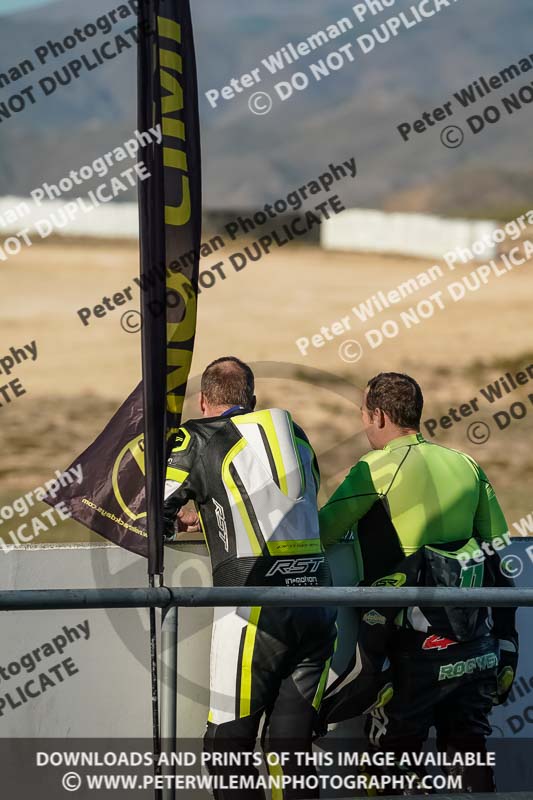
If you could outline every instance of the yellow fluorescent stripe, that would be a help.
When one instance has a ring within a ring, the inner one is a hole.
[[[172,148],[165,148],[163,150],[163,158],[165,166],[185,171],[188,171],[187,158],[186,154],[182,151]]]
[[[326,663],[319,682],[312,705],[318,711],[320,706],[326,685],[326,683],[329,672],[331,661],[331,657]]]
[[[383,707],[389,703],[392,698],[394,694],[394,690],[393,690],[392,686],[388,685],[381,690],[379,694],[378,707]]]
[[[230,473],[229,467],[235,456],[247,446],[246,440],[241,439],[234,445],[224,458],[222,466],[222,476],[225,483],[231,492],[247,533],[253,554],[258,556],[262,554],[262,550],[254,530],[243,500],[237,486],[234,481]]]
[[[171,39],[181,44],[181,26],[176,21],[163,17],[158,17],[157,19],[158,23],[158,31],[160,36],[166,38]]]
[[[252,674],[252,664],[254,648],[257,631],[257,626],[261,610],[261,607],[252,607],[249,620],[247,624],[241,667],[240,718],[250,716],[251,710]]]
[[[288,496],[288,488],[287,477],[280,446],[274,423],[270,411],[263,411],[253,415],[257,418],[257,423],[261,425],[264,429],[271,449],[279,479],[281,491]]]
[[[166,67],[172,69],[181,74],[183,70],[182,57],[178,54],[174,52],[164,49],[160,49],[160,67]]]
[[[314,553],[319,554],[323,552],[320,539],[311,539],[309,540],[299,540],[271,541],[267,542],[269,554],[273,556],[277,555]]]
[[[118,477],[119,469],[124,459],[128,453],[134,458],[143,475],[145,471],[144,446],[144,434],[141,434],[132,441],[127,443],[119,454],[115,461],[112,474],[112,484],[115,497],[124,513],[132,519],[137,520],[146,517],[146,511],[139,514],[134,514],[125,503],[120,490],[118,482]]]
[[[186,471],[171,467],[167,467],[166,474],[166,479],[173,480],[181,484],[186,480],[189,475]]]
[[[178,431],[183,435],[183,439],[181,443],[174,446],[172,450],[173,453],[178,452],[185,450],[188,446],[190,442],[191,436],[189,432],[185,429],[182,428]]]
[[[169,225],[177,227],[185,225],[189,220],[191,216],[191,203],[190,186],[188,177],[182,176],[182,203],[178,206],[171,206],[165,205],[165,223]],[[179,410],[181,411],[181,406]]]
[[[208,714],[208,722],[213,723],[213,713],[211,709]]]
[[[161,87],[168,91],[169,95],[162,97],[161,104],[163,114],[169,114],[176,111],[181,111],[184,107],[184,103],[183,88],[173,74],[163,69],[160,72],[160,81]]]
[[[271,413],[268,411],[261,411],[248,415],[243,418],[238,420],[238,425],[249,424],[254,424],[262,427],[265,433],[272,452],[272,454],[280,482],[280,489],[286,495],[288,495],[288,491],[287,474],[283,459],[281,448]],[[295,455],[299,463],[301,474],[303,469],[297,448],[293,438]],[[304,476],[302,476],[303,485],[305,486]]]
[[[136,440],[129,445],[131,455],[136,462],[141,472],[144,474],[145,468],[144,443],[144,437],[140,437],[141,441]]]
[[[272,783],[271,794],[272,800],[283,800],[284,793],[283,792],[283,767],[279,764],[270,764],[267,759],[267,766],[270,776],[274,779]]]
[[[168,117],[164,117],[162,123],[162,129],[163,135],[184,140],[186,137],[185,126],[183,122]]]

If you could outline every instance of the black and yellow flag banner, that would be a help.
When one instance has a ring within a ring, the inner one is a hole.
[[[201,238],[201,165],[196,68],[189,0],[141,0],[139,7],[139,129],[147,130],[160,124],[164,141],[144,146],[140,156],[151,176],[139,186],[141,264],[140,284],[141,288],[143,379],[93,444],[73,463],[83,467],[83,482],[78,488],[67,487],[50,503],[65,502],[73,518],[115,543],[150,559],[149,574],[163,573],[162,507],[166,450],[170,435],[179,427],[191,364],[196,329],[199,255]]]

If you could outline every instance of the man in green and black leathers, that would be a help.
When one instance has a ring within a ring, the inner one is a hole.
[[[469,455],[427,442],[419,432],[424,398],[418,384],[410,376],[384,372],[369,381],[361,409],[364,428],[373,450],[360,459],[320,513],[321,538],[325,548],[343,539],[349,530],[353,532],[363,585],[399,586],[403,585],[472,587],[509,584],[500,571],[497,550],[505,546],[508,527],[494,491],[482,468]],[[357,652],[351,667],[355,681],[346,685],[346,674],[332,685],[322,708],[325,722],[338,720],[369,711],[367,731],[372,747],[399,753],[421,750],[432,726],[436,727],[438,748],[450,752],[485,752],[485,742],[491,731],[489,716],[493,703],[505,701],[516,671],[518,644],[513,609],[417,608],[402,609],[366,609],[362,616]],[[464,791],[494,791],[492,769],[481,767],[463,772]],[[483,541],[494,555],[478,557]]]

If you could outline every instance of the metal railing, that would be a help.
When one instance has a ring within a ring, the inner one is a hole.
[[[348,587],[247,587],[179,588],[161,587],[157,588],[94,589],[72,590],[20,590],[0,591],[0,611],[126,608],[160,608],[164,610],[172,607],[263,606],[275,607],[294,606],[401,607],[417,606],[436,607],[441,606],[488,607],[533,607],[533,588],[432,588],[402,587],[398,588]]]
[[[452,588],[318,587],[311,588],[295,587],[250,587],[182,588],[161,587],[157,588],[58,590],[20,590],[0,591],[0,611],[22,611],[127,608],[162,608],[161,646],[161,737],[167,754],[175,751],[177,742],[178,608],[196,607],[268,606],[273,607],[333,606],[360,607],[458,606],[467,607],[533,607],[533,588]],[[175,792],[173,788],[163,789],[163,800],[174,800]]]

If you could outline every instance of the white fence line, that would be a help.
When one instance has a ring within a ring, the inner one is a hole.
[[[334,251],[389,253],[428,258],[442,258],[443,254],[458,247],[470,249],[475,242],[493,234],[500,226],[497,222],[485,220],[447,219],[442,217],[420,214],[394,213],[361,209],[350,209],[324,223],[321,230],[321,244],[324,249]],[[496,254],[496,248],[493,244],[484,250],[483,258],[493,258]]]
[[[471,249],[473,243],[493,234],[500,226],[496,221],[483,220],[449,219],[431,215],[394,213],[362,209],[351,209],[321,224],[321,244],[324,249],[341,251],[387,253],[428,258],[441,258],[447,251],[462,248]],[[0,197],[0,241],[25,229],[37,230],[42,239],[52,234],[68,237],[117,238],[134,239],[138,237],[138,208],[136,203],[106,203],[96,207],[86,202],[84,206],[71,198],[44,202],[38,208],[30,198]],[[483,253],[484,260],[496,256],[496,246],[487,245]]]
[[[16,234],[25,229],[38,232],[40,237],[45,240],[51,234],[69,237],[80,237],[122,239],[135,239],[139,236],[138,207],[136,203],[124,202],[111,202],[93,206],[86,198],[84,206],[77,203],[74,198],[46,201],[38,207],[30,198],[2,197],[0,201],[0,244],[4,237]]]

